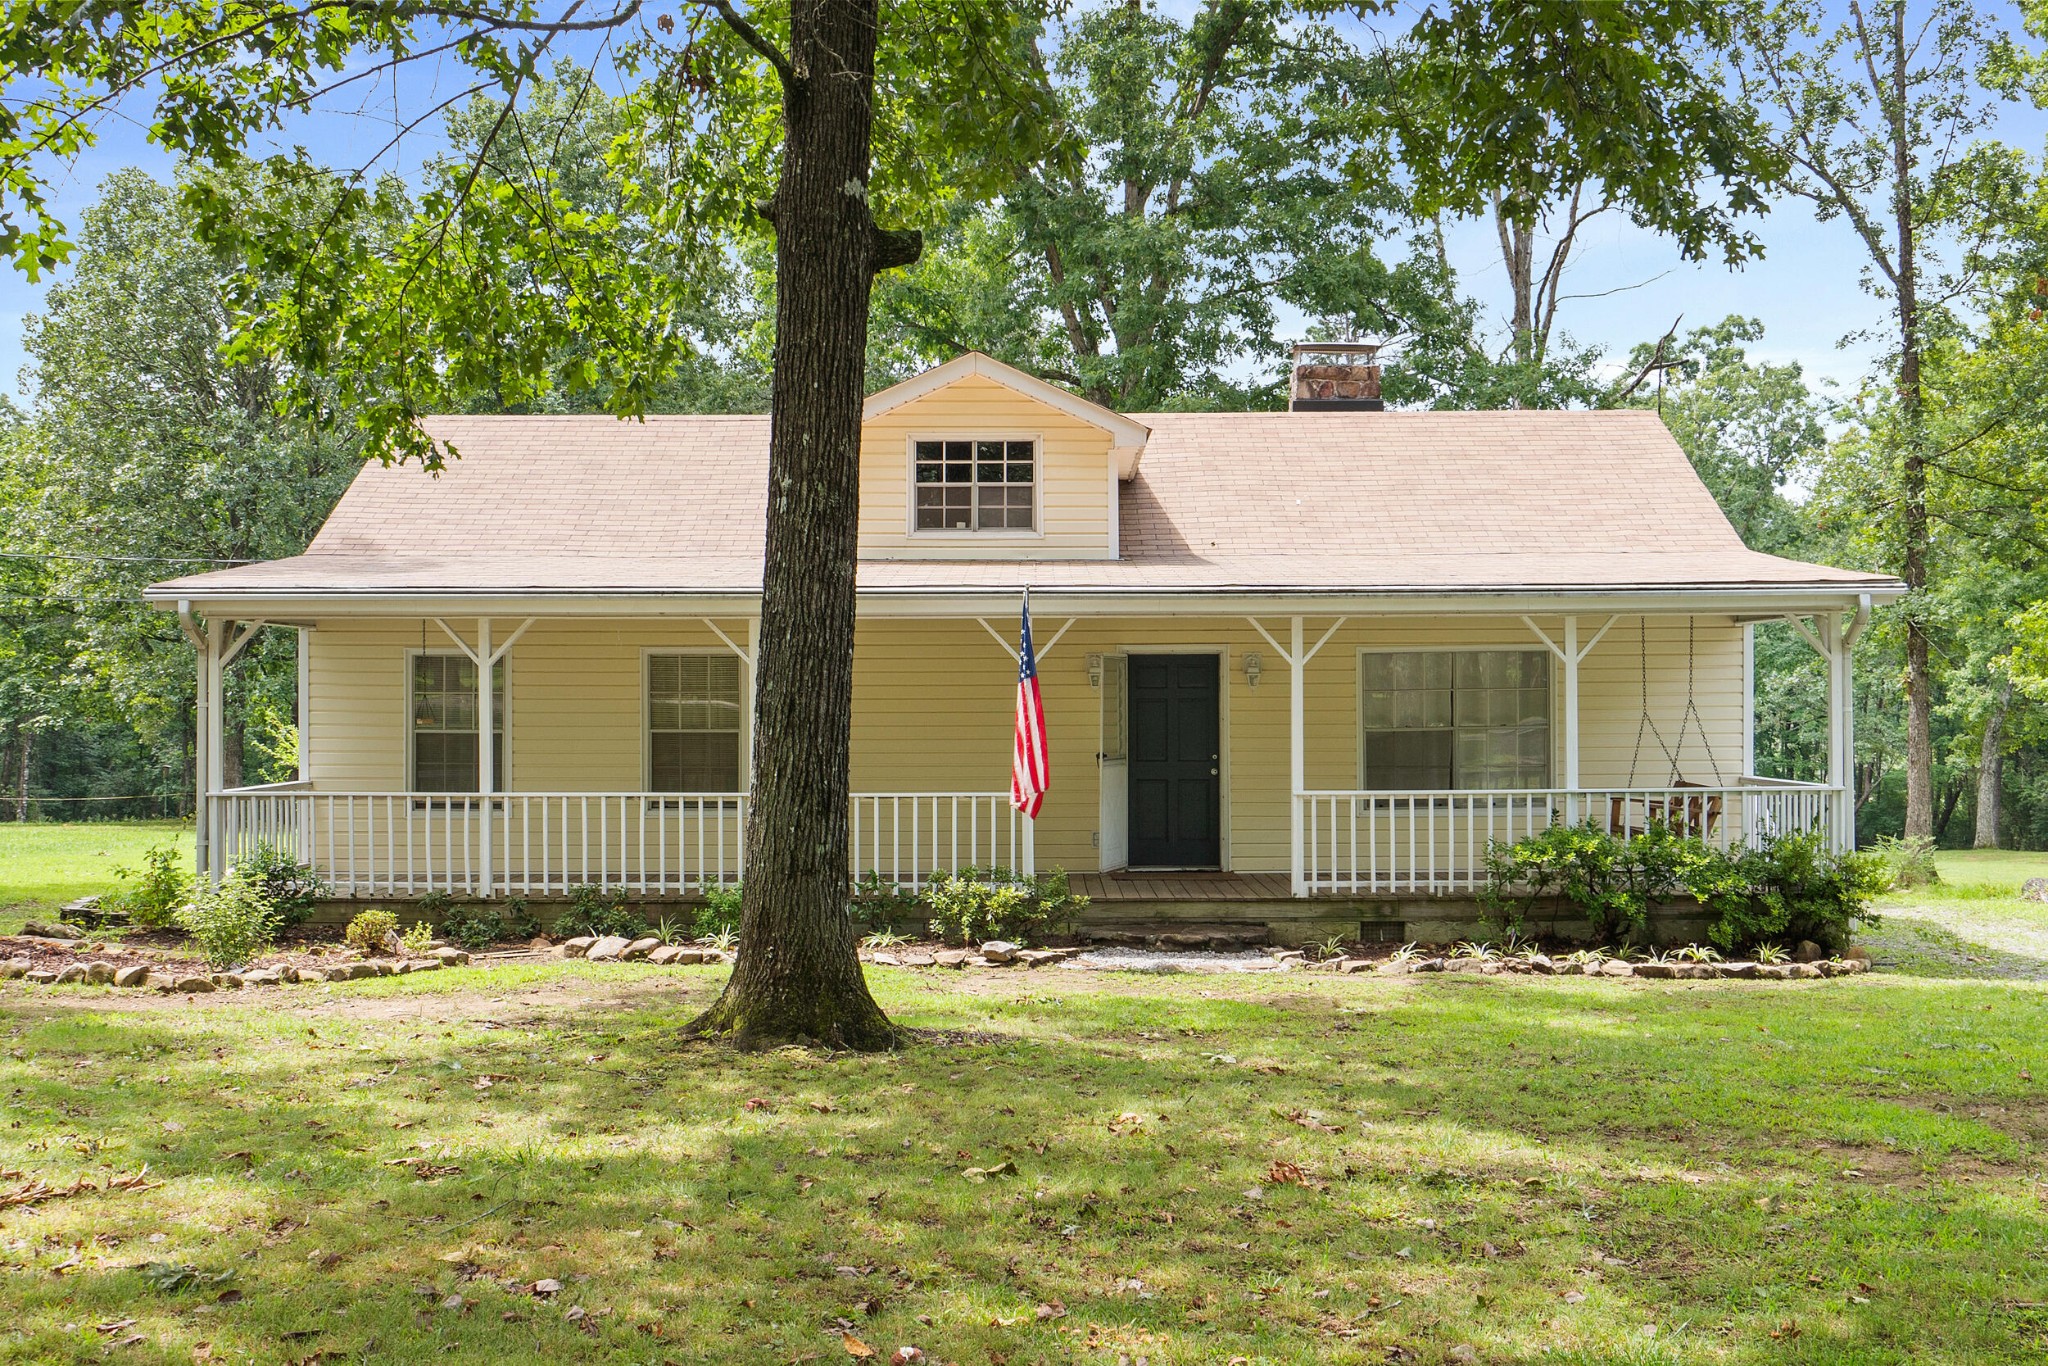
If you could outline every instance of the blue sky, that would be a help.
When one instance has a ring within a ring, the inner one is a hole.
[[[1688,329],[1736,312],[1761,319],[1767,331],[1753,353],[1777,361],[1798,361],[1815,378],[1853,388],[1882,348],[1882,338],[1840,346],[1845,337],[1883,325],[1886,305],[1861,287],[1864,252],[1845,223],[1819,223],[1804,200],[1779,201],[1757,226],[1767,254],[1737,272],[1715,263],[1686,264],[1666,241],[1630,225],[1619,213],[1604,215],[1585,228],[1565,292],[1591,296],[1569,302],[1561,312],[1561,330],[1622,357],[1633,343],[1656,338],[1681,314]],[[365,84],[350,93],[350,108],[303,119],[287,131],[333,165],[354,166],[390,137],[392,92],[388,76],[374,91]],[[58,205],[73,226],[101,179],[122,166],[137,165],[167,179],[172,162],[146,141],[139,106],[101,126],[101,142],[65,174],[59,186]],[[1495,311],[1504,305],[1503,271],[1490,225],[1457,225],[1448,241],[1465,289]],[[18,393],[23,318],[39,309],[46,286],[0,268],[0,390]],[[1995,134],[2039,159],[2048,143],[2048,113],[2017,103],[2008,107]],[[400,103],[417,112],[422,95],[459,73],[426,67],[406,75]],[[408,163],[429,149],[429,139],[415,136],[406,148]],[[1998,4],[1999,18],[2016,28],[2016,15]],[[1167,0],[1168,8],[1185,8],[1189,0]]]

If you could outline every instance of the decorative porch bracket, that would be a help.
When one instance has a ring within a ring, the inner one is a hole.
[[[1835,841],[1839,849],[1853,849],[1855,841],[1854,745],[1852,651],[1869,623],[1872,603],[1870,594],[1861,594],[1855,612],[1846,623],[1832,613],[1813,613],[1811,623],[1795,614],[1784,614],[1782,618],[1828,665],[1829,688],[1828,784],[1841,792],[1836,804]]]
[[[1035,659],[1040,665],[1078,618],[1068,618],[1045,644],[1034,648]],[[1021,663],[1019,650],[1014,646],[984,618],[975,619],[1015,663]]]
[[[1527,614],[1520,617],[1523,623],[1563,666],[1565,787],[1571,793],[1581,788],[1580,698],[1579,667],[1619,619],[1619,614],[1609,617],[1582,647],[1578,642],[1579,621],[1575,615],[1563,617],[1562,643],[1554,640]],[[1567,798],[1567,823],[1576,823],[1577,813],[1569,808],[1574,799]]]
[[[269,622],[259,619],[239,623],[222,618],[210,618],[202,625],[195,619],[190,601],[180,601],[176,607],[180,627],[196,649],[195,752],[195,871],[217,883],[224,870],[218,866],[216,828],[209,794],[220,785],[225,769],[224,688],[225,671]]]
[[[745,697],[746,701],[746,730],[742,747],[746,766],[744,775],[743,790],[751,792],[753,739],[755,722],[755,667],[758,644],[759,618],[747,618],[747,644],[744,648],[711,618],[700,618],[701,623],[724,643],[740,661],[746,673]]]
[[[528,617],[500,644],[493,646],[493,619],[485,616],[477,620],[477,645],[473,650],[445,620],[435,616],[434,622],[478,670],[478,794],[481,799],[479,814],[479,890],[485,898],[495,894],[492,830],[493,797],[498,787],[494,739],[497,727],[494,670],[538,618]]]
[[[1305,856],[1303,796],[1305,789],[1305,667],[1350,618],[1338,617],[1312,647],[1305,647],[1304,617],[1296,616],[1290,619],[1290,647],[1284,647],[1256,618],[1246,617],[1250,625],[1290,667],[1290,864],[1291,892],[1296,898],[1308,896]]]

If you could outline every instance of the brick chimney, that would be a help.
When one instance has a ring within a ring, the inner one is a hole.
[[[1293,345],[1293,372],[1289,411],[1381,411],[1384,406],[1381,396],[1381,371],[1375,358],[1383,343],[1347,341],[1343,342],[1304,342]]]

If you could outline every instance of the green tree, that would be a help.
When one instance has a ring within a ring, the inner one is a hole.
[[[34,582],[16,591],[17,610],[32,615],[44,641],[25,657],[62,661],[63,704],[46,684],[36,689],[47,711],[74,728],[118,717],[157,755],[157,782],[175,789],[186,780],[192,732],[193,676],[190,651],[175,621],[139,602],[144,585],[219,565],[301,553],[361,461],[355,441],[281,417],[275,403],[286,382],[273,357],[228,358],[234,271],[200,243],[176,188],[133,169],[110,176],[85,214],[67,281],[49,289],[43,314],[26,320],[28,418],[4,447],[7,543]],[[256,710],[292,710],[294,665],[288,641],[267,639],[230,671],[226,784],[243,779],[245,721]]]
[[[1774,115],[1779,144],[1795,169],[1788,186],[1812,202],[1823,221],[1842,220],[1852,231],[1866,263],[1864,285],[1888,301],[1890,345],[1883,381],[1884,401],[1869,406],[1875,440],[1855,447],[1867,459],[1861,477],[1884,484],[1892,532],[1886,559],[1913,592],[1902,606],[1907,706],[1905,831],[1925,836],[1934,830],[1934,663],[1925,594],[1934,573],[1926,356],[1931,343],[1952,325],[1946,306],[1969,293],[2019,189],[2016,161],[2008,150],[1978,139],[2014,85],[1988,90],[1982,81],[2008,77],[2016,64],[2011,40],[1967,0],[1937,0],[1917,7],[1902,0],[1849,0],[1847,21],[1825,27],[1813,6],[1790,2],[1752,9],[1746,20],[1738,74],[1746,99]]]

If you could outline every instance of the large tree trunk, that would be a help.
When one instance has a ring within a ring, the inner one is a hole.
[[[2012,682],[2009,674],[2003,680],[1986,718],[1980,753],[1973,847],[1981,849],[2000,848],[2000,825],[2003,773],[2003,733],[2012,693]]]
[[[1910,591],[1906,602],[1907,784],[1904,835],[1931,836],[1934,825],[1931,650],[1923,600],[1928,580],[1929,529],[1920,332],[1917,308],[1917,230],[1912,189],[1913,147],[1907,120],[1910,51],[1904,26],[1904,4],[1893,4],[1888,56],[1890,134],[1894,184],[1893,206],[1897,248],[1896,293],[1900,340],[1898,392],[1905,444],[1901,506],[1903,552],[1901,577]]]
[[[35,731],[32,726],[23,726],[20,730],[16,795],[16,823],[25,823],[29,817],[32,759]]]
[[[755,717],[753,803],[748,825],[739,956],[724,993],[690,1029],[751,1048],[801,1041],[860,1050],[888,1047],[897,1035],[864,983],[849,917],[848,767],[854,635],[858,465],[870,283],[875,271],[916,259],[916,235],[878,233],[868,208],[874,63],[879,23],[877,0],[797,0],[790,10],[791,40],[784,80],[785,147],[777,190],[768,210],[777,234],[776,346],[772,373],[769,490]]]

